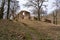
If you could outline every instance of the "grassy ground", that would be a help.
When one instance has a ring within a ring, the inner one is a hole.
[[[60,27],[58,26],[53,25],[55,24],[46,23],[38,21],[35,21],[23,20],[19,22],[14,22],[7,20],[0,20],[0,40],[60,40]],[[23,37],[22,39],[20,36],[21,34]]]

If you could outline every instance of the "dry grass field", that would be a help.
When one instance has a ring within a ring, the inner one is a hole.
[[[0,40],[60,40],[60,26],[59,25],[55,25],[50,23],[46,23],[41,21],[36,21],[24,20],[17,22],[12,21],[8,20],[0,20]]]

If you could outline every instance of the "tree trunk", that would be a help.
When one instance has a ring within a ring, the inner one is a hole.
[[[53,11],[53,24],[55,24],[55,16]]]
[[[41,0],[42,1],[41,5],[39,5],[40,3],[39,2],[40,0],[38,0],[38,21],[41,21],[41,10],[40,10],[43,4],[43,1]]]
[[[38,21],[40,21],[40,10],[38,8]]]
[[[0,15],[0,19],[3,19],[3,14],[4,10],[5,0],[2,0],[2,4],[1,7],[2,5],[0,12],[1,12]]]
[[[57,10],[54,14],[53,12],[53,24],[56,24],[57,26]],[[56,13],[56,14],[55,15],[55,13]]]
[[[40,11],[39,0],[38,1],[38,21],[40,21]]]
[[[56,26],[57,24],[57,10],[56,12]]]
[[[9,19],[9,14],[10,4],[10,0],[8,0],[8,4],[7,15],[7,19]]]

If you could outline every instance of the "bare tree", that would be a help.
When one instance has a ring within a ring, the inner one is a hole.
[[[11,15],[9,16],[13,16],[14,19],[16,13],[19,8],[19,3],[18,5],[19,1],[14,0],[16,1],[14,1],[10,1],[13,3],[13,7],[12,4],[10,8],[11,12]]]
[[[29,0],[28,4],[27,2],[25,6],[29,6],[28,7],[32,6],[36,8],[38,12],[38,19],[40,22],[41,18],[41,10],[40,12],[42,5],[43,7],[43,3],[46,1],[44,0]]]
[[[10,15],[10,12],[12,15],[15,14],[16,11],[18,11],[19,7],[18,3],[20,2],[16,0],[0,0],[0,18],[4,18],[5,20],[6,18],[9,19],[10,17],[9,15]],[[10,10],[12,10],[10,11]],[[13,2],[12,2],[13,1]],[[12,4],[13,4],[13,5]],[[12,5],[12,6],[11,5]]]
[[[7,19],[9,19],[10,17],[9,15],[10,15],[10,12],[11,12],[11,15],[14,17],[14,15],[18,9],[19,7],[19,5],[18,5],[19,1],[16,0],[8,0]],[[10,10],[12,10],[10,11]],[[13,4],[13,5],[12,4]],[[11,6],[12,5],[12,6]]]
[[[43,4],[44,0],[41,0],[41,6],[39,3],[40,0],[37,1],[38,5],[38,19],[40,22],[41,18],[40,13],[41,15],[40,10]]]
[[[3,18],[3,16],[4,12],[3,14],[4,10],[5,0],[2,0],[2,2],[0,10],[0,18],[4,19]]]
[[[60,5],[60,1],[58,0],[54,0],[57,2],[54,3],[56,7],[56,9],[53,13],[53,24],[56,24],[57,26],[57,21],[58,19],[57,18],[58,10],[60,7],[59,3]]]

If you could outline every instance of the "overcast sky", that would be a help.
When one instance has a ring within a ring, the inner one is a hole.
[[[52,3],[56,1],[54,0],[48,0],[48,2],[43,4],[48,4],[48,5],[47,9],[48,13],[52,12],[52,10],[53,10],[57,7],[53,7],[53,4]],[[21,10],[29,10],[27,11],[32,10],[31,7],[29,8],[23,6],[23,4],[24,4],[28,1],[26,0],[17,0],[19,1],[20,9]]]

